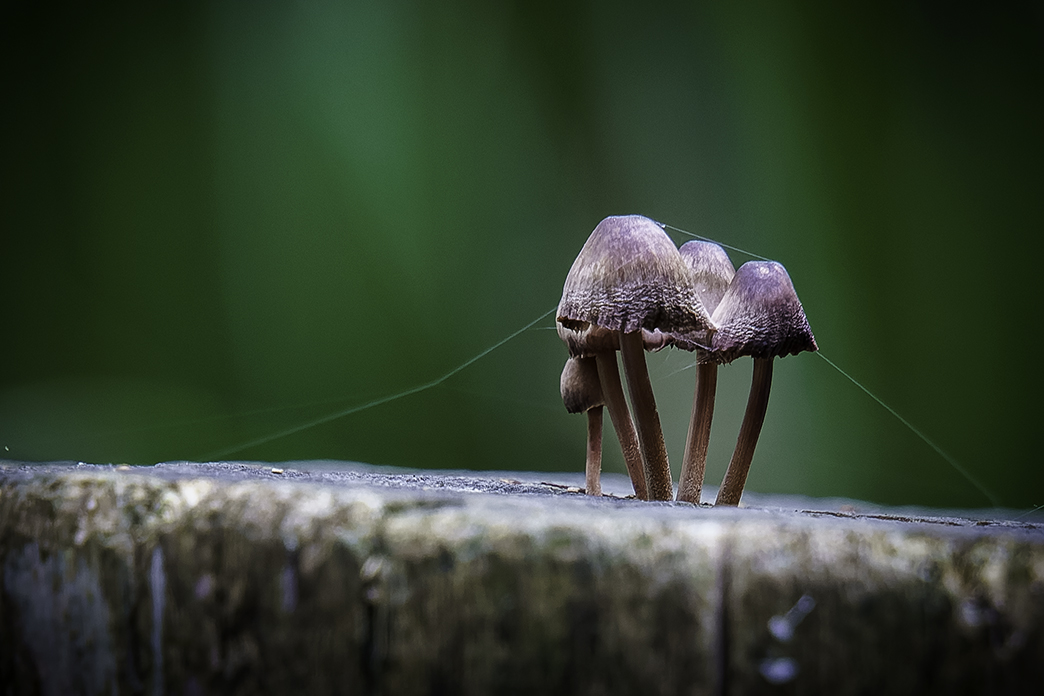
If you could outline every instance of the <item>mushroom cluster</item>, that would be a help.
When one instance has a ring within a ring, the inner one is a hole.
[[[674,490],[663,436],[644,354],[668,346],[696,352],[697,370],[696,388],[677,499],[699,504],[704,474],[716,386],[717,366],[747,355],[754,359],[754,373],[748,404],[735,450],[715,504],[738,505],[765,415],[771,379],[773,358],[818,349],[786,269],[776,262],[747,262],[736,271],[722,247],[709,242],[688,242],[678,250],[660,225],[647,218],[633,215],[607,217],[595,228],[568,273],[557,312],[557,330],[570,355],[561,376],[561,393],[568,412],[588,414],[586,493],[600,496],[602,409],[607,406],[637,498],[645,500],[671,500]],[[616,353],[620,352],[631,408],[625,399]]]

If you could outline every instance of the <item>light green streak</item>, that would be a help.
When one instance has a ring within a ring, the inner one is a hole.
[[[946,461],[980,491],[991,503],[995,507],[1001,507],[999,499],[988,490],[966,469],[953,457],[946,452],[892,408],[854,378],[820,352],[815,353],[837,371],[858,387],[903,424]]]
[[[366,403],[347,408],[245,443],[206,454],[201,458],[207,460],[221,457],[270,442],[331,421],[406,397],[438,386],[492,352],[533,327],[550,314],[556,311],[557,305],[515,332],[434,380],[397,393],[376,399]]]
[[[770,261],[771,259],[764,257],[734,246],[729,245],[713,239],[692,233],[677,227],[663,223],[658,223],[666,229],[669,229],[699,240],[711,242],[723,247],[762,261]]]
[[[1021,514],[1014,518],[1013,517],[1013,521],[1017,521],[1044,508],[1044,505],[1040,505]]]

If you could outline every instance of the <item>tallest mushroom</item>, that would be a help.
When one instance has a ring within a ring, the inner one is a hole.
[[[609,216],[595,228],[567,274],[556,320],[568,330],[585,334],[612,332],[620,348],[637,430],[649,500],[671,500],[673,489],[666,449],[645,361],[642,330],[670,333],[707,346],[714,326],[691,281],[689,270],[674,244],[659,225],[644,216]],[[615,366],[615,353],[598,353],[599,376]]]

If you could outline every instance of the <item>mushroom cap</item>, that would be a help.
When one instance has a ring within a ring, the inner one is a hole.
[[[556,319],[567,329],[583,333],[590,326],[627,333],[642,329],[673,333],[682,337],[706,339],[706,335],[714,326],[691,281],[690,272],[673,243],[661,227],[642,215],[606,217],[594,230],[574,262],[567,276]]]
[[[714,319],[719,328],[713,337],[712,350],[705,357],[705,362],[728,363],[743,355],[758,358],[780,357],[818,349],[801,304],[786,269],[780,263],[769,261],[752,261],[741,265],[714,313]]]
[[[690,270],[692,282],[702,303],[712,315],[736,273],[735,269],[725,250],[718,244],[707,241],[690,241],[681,246],[679,253]],[[687,351],[697,351],[698,362],[708,362],[705,351],[711,342],[710,336],[701,337],[701,340],[695,341],[688,337],[672,333],[665,336],[665,343]]]
[[[562,398],[568,413],[582,413],[596,407],[604,405],[604,401],[599,378],[595,358],[581,358],[571,357],[566,362],[561,375],[560,386]]]
[[[691,271],[694,285],[701,300],[708,312],[713,313],[724,295],[736,272],[727,252],[718,244],[707,241],[688,241],[680,247],[679,252]]]

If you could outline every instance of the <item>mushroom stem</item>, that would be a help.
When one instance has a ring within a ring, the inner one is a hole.
[[[698,364],[694,401],[682,466],[677,500],[699,504],[702,490],[715,398],[718,366],[712,363]]]
[[[610,418],[619,440],[624,460],[637,497],[642,500],[648,500],[646,484],[637,436],[624,395],[615,351],[595,354],[596,363],[603,396]]]
[[[770,392],[773,358],[754,358],[752,382],[744,417],[734,452],[716,499],[716,505],[738,506],[740,500],[757,442],[765,417]]]
[[[600,481],[602,450],[602,438],[603,406],[597,406],[587,410],[588,428],[586,464],[586,481],[585,490],[588,495],[602,496]]]
[[[672,500],[673,488],[666,449],[645,359],[641,330],[620,335],[620,347],[640,445],[649,500]]]

